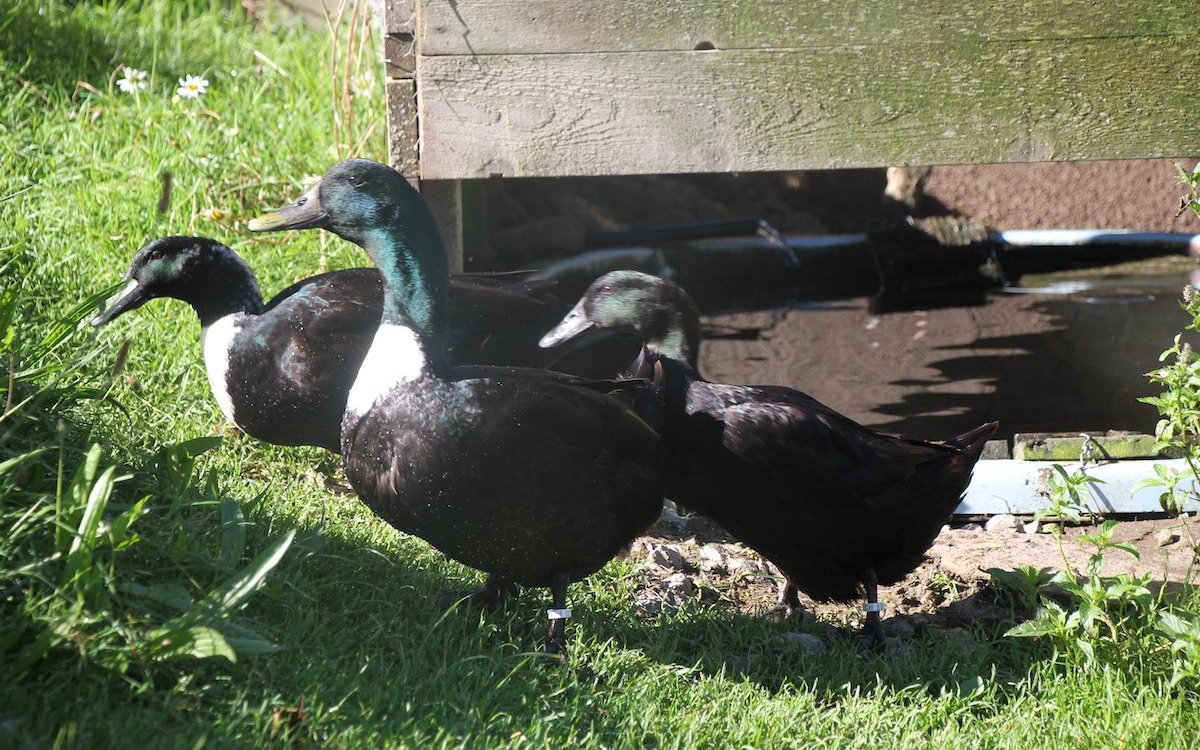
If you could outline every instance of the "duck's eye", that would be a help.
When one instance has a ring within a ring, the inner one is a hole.
[[[347,177],[347,182],[352,186],[358,187],[364,185],[366,180],[362,175],[352,174]]]
[[[601,288],[601,293],[605,295],[611,295],[613,291],[611,286],[607,285]]]

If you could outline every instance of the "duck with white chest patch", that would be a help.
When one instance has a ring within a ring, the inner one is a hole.
[[[347,394],[378,328],[383,297],[382,280],[376,268],[349,268],[299,280],[264,304],[254,273],[238,254],[216,240],[203,237],[172,236],[150,241],[135,254],[125,277],[130,281],[117,300],[93,320],[93,325],[102,326],[156,298],[175,298],[191,304],[200,319],[203,356],[212,393],[226,418],[253,438],[280,445],[315,445],[338,453]],[[531,366],[556,360],[537,348],[537,338],[567,307],[545,292],[545,284],[505,277],[493,278],[476,275],[450,281],[448,359],[455,364],[494,364]],[[590,352],[582,350],[573,361],[585,370],[596,367]]]
[[[385,279],[383,308],[375,338],[352,388],[342,426],[342,452],[345,471],[356,492],[380,517],[398,529],[421,537],[450,557],[488,573],[491,589],[514,584],[551,587],[552,595],[547,651],[562,654],[567,585],[598,570],[656,518],[661,509],[662,483],[658,435],[627,407],[578,379],[547,371],[488,367],[451,367],[445,357],[447,261],[435,224],[423,200],[398,172],[375,162],[355,158],[333,166],[314,188],[293,204],[250,223],[252,231],[322,227],[365,248]]]
[[[101,326],[157,297],[182,299],[193,307],[200,320],[203,356],[211,390],[226,418],[252,437],[279,445],[315,445],[337,452],[340,442],[340,418],[352,377],[372,339],[383,287],[372,269],[355,269],[309,278],[289,288],[264,305],[255,276],[243,259],[223,244],[209,238],[174,236],[153,240],[136,252],[126,276],[130,281],[121,296],[91,322]]]

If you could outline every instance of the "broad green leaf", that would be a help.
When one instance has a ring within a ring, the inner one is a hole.
[[[292,529],[274,542],[237,575],[223,584],[210,594],[209,601],[211,606],[218,611],[228,613],[240,606],[260,587],[271,570],[280,562],[290,546],[296,534],[296,530]]]
[[[243,554],[246,540],[246,522],[239,503],[233,500],[222,500],[220,508],[221,512],[222,534],[221,562],[228,565],[234,565],[240,560]]]

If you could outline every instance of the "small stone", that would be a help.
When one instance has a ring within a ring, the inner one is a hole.
[[[968,523],[958,527],[958,531],[973,532],[980,532],[984,530],[983,526],[977,523]]]
[[[675,573],[664,580],[664,587],[667,592],[680,600],[691,597],[696,592],[696,586],[694,581],[683,573]]]
[[[807,656],[815,658],[823,655],[827,650],[826,644],[817,636],[807,633],[789,631],[780,635],[776,641],[792,650],[803,650]]]
[[[1164,547],[1174,544],[1179,541],[1181,537],[1175,529],[1170,528],[1160,530],[1156,537],[1157,546]]]
[[[686,527],[687,523],[685,519],[681,517],[673,503],[669,501],[664,501],[663,507],[658,520],[656,524],[672,529],[680,530]]]
[[[647,561],[653,565],[670,570],[685,570],[689,567],[685,557],[679,547],[675,545],[659,544],[649,544],[647,548]]]
[[[1024,533],[1031,535],[1040,533],[1041,529],[1040,524],[1036,519],[1024,525]]]
[[[700,560],[699,566],[702,571],[707,573],[722,574],[726,573],[727,569],[725,556],[717,545],[710,544],[699,547],[698,553]]]
[[[1024,523],[1016,517],[1010,514],[998,514],[988,519],[984,526],[984,530],[990,533],[1003,532],[1011,532],[1024,533]]]
[[[729,555],[726,559],[726,566],[731,575],[751,575],[762,572],[760,567],[747,558],[735,555]]]

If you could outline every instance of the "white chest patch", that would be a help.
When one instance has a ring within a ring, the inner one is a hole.
[[[347,413],[356,416],[361,416],[371,409],[379,398],[392,390],[397,384],[416,380],[422,374],[426,361],[419,339],[415,331],[407,327],[384,323],[380,326],[366,355],[353,385],[349,391],[346,408]]]
[[[228,387],[229,349],[240,328],[241,312],[228,315],[201,329],[201,342],[203,355],[211,390],[222,412],[228,420],[236,425],[233,402]]]

